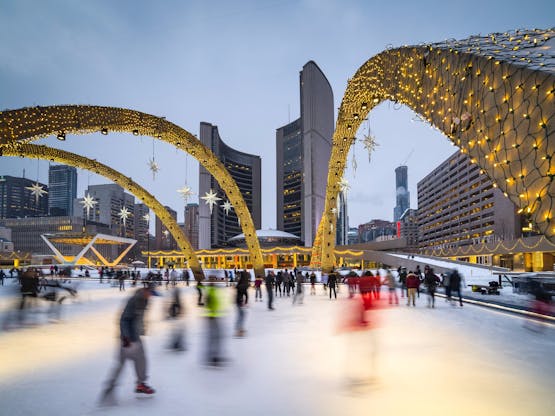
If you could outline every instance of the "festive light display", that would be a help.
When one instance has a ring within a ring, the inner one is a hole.
[[[497,186],[524,212],[528,213],[538,228],[550,241],[555,242],[555,223],[553,219],[555,208],[555,159],[555,142],[553,135],[555,128],[555,54],[552,40],[555,36],[555,29],[543,30],[524,30],[473,37],[463,40],[389,49],[373,57],[361,66],[349,82],[339,110],[330,158],[325,209],[321,221],[329,225],[318,229],[321,236],[316,236],[312,259],[321,262],[322,270],[332,270],[334,260],[335,234],[331,231],[336,220],[330,209],[335,205],[349,150],[355,139],[355,134],[368,112],[384,100],[389,100],[406,105],[443,133],[487,173]]]
[[[203,280],[203,273],[198,259],[195,255],[194,250],[176,221],[156,198],[143,188],[128,177],[105,165],[97,161],[68,152],[39,145],[18,143],[2,148],[3,156],[25,157],[30,158],[44,159],[77,167],[81,169],[88,170],[105,177],[120,185],[145,203],[156,215],[172,235],[185,256],[191,269],[196,279]]]
[[[245,202],[237,185],[220,160],[193,135],[180,127],[160,117],[127,109],[109,107],[78,105],[67,105],[65,106],[32,107],[0,112],[0,155],[2,149],[15,152],[14,145],[20,145],[55,134],[62,135],[66,138],[68,134],[87,134],[97,132],[107,135],[110,131],[131,133],[135,136],[148,136],[167,142],[195,157],[218,182],[233,206],[241,225],[251,257],[256,274],[264,274],[264,266],[259,244],[252,219]]]

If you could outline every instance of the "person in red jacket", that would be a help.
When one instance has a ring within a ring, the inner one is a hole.
[[[412,305],[415,306],[415,302],[416,294],[418,288],[420,284],[420,280],[417,275],[412,272],[414,271],[409,271],[409,272],[406,279],[406,284],[407,288],[408,296],[407,306],[410,306],[411,300],[412,298]]]

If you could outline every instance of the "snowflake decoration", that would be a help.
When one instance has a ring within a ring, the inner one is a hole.
[[[376,142],[375,137],[374,137],[369,133],[368,135],[364,135],[364,139],[362,140],[364,147],[367,151],[368,152],[369,162],[371,161],[371,155],[372,153],[379,144]]]
[[[41,185],[37,182],[35,184],[29,187],[24,187],[32,192],[30,193],[35,196],[35,204],[39,204],[38,203],[39,198],[48,193],[48,192],[43,189]]]
[[[153,181],[155,178],[156,173],[160,170],[158,165],[155,161],[154,156],[151,160],[150,158],[148,164],[150,170],[152,171],[153,177]]]
[[[118,214],[118,215],[123,223],[124,227],[126,226],[126,222],[129,217],[131,214],[131,212],[125,207],[123,207]]]
[[[201,199],[204,199],[206,204],[208,204],[210,208],[210,214],[212,214],[213,208],[214,205],[218,203],[216,202],[222,199],[216,196],[218,195],[211,189],[210,188],[210,192],[206,192],[204,197],[201,197]]]
[[[342,178],[339,182],[340,193],[341,191],[344,195],[350,188],[350,185],[348,181],[344,178]]]
[[[229,201],[225,201],[221,206],[223,209],[226,215],[227,216],[232,207],[232,205]]]
[[[84,205],[83,206],[86,210],[87,215],[87,219],[89,218],[90,210],[90,209],[94,208],[94,205],[98,204],[98,202],[94,200],[94,198],[89,194],[87,194],[80,203]]]
[[[182,188],[177,190],[177,191],[183,198],[186,204],[188,202],[189,196],[190,198],[193,194],[191,188],[186,185]]]

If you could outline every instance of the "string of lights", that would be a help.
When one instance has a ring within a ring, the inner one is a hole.
[[[542,30],[537,29],[497,33],[486,36],[476,36],[463,40],[389,49],[373,57],[363,64],[349,81],[338,115],[329,166],[325,208],[319,229],[320,236],[313,248],[313,258],[321,261],[321,268],[326,271],[333,269],[335,240],[334,228],[336,219],[332,212],[335,205],[349,150],[355,139],[355,134],[368,112],[384,100],[408,106],[434,127],[444,133],[462,152],[467,154],[517,206],[520,212],[527,213],[540,231],[551,241],[555,241],[555,228],[552,220],[555,202],[555,165],[551,162],[555,151],[555,142],[552,137],[555,126],[555,74],[554,29]]]

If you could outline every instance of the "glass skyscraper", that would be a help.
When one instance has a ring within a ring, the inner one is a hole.
[[[50,216],[73,216],[73,201],[77,196],[77,171],[75,167],[63,165],[50,165],[49,170],[48,203]]]
[[[410,194],[408,190],[408,170],[407,166],[400,166],[395,169],[396,185],[396,205],[394,209],[394,222],[399,221],[401,217],[406,210],[410,208]]]

